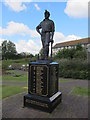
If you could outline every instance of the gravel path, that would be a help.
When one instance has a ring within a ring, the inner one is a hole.
[[[73,80],[70,82],[63,82],[65,83],[61,82],[59,85],[60,92],[61,90],[62,92],[62,103],[59,104],[52,113],[48,113],[40,111],[41,110],[36,110],[32,108],[26,108],[28,107],[23,108],[23,97],[25,93],[21,93],[10,97],[3,100],[2,107],[2,114],[3,118],[88,118],[88,97],[84,96],[80,96],[74,95],[71,94],[72,89],[77,86],[86,87],[88,87],[88,81],[84,80],[85,81],[81,80]]]

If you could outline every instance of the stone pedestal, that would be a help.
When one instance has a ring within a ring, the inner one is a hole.
[[[37,62],[33,62],[29,63],[28,81],[28,95],[27,93],[24,97],[24,106],[29,106],[43,110],[48,112],[52,112],[53,109],[61,102],[61,98],[62,96],[61,92],[58,91],[58,70],[59,64],[55,62],[50,62],[52,63],[45,61],[41,61]]]

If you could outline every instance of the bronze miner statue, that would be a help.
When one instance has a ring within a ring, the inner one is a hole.
[[[23,103],[24,107],[31,107],[44,111],[51,113],[61,101],[62,99],[62,93],[59,91],[58,84],[59,65],[58,63],[52,60],[52,50],[53,38],[55,30],[54,23],[53,21],[49,19],[50,15],[50,14],[46,9],[45,11],[45,19],[41,22],[40,23],[36,28],[37,32],[41,35],[41,39],[43,48],[43,59],[39,59],[39,54],[38,56],[38,60],[36,61],[29,62],[28,75],[28,94],[25,94],[23,99]],[[51,42],[51,59],[48,58],[49,54],[49,46]]]
[[[49,19],[50,15],[50,14],[46,9],[44,14],[45,18],[41,23],[40,21],[40,23],[36,28],[37,32],[41,35],[41,39],[43,48],[43,59],[46,60],[48,59],[49,53],[49,45],[51,41],[51,58],[52,56],[52,45],[54,41],[53,42],[53,38],[55,30],[55,26],[53,21]]]

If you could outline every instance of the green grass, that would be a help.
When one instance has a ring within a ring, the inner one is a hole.
[[[5,74],[5,75],[2,76],[2,81],[9,81],[7,82],[11,81],[9,82],[14,81],[19,82],[23,82],[28,80],[28,72],[17,70],[7,70]],[[7,73],[7,74],[6,75],[6,73]]]
[[[61,83],[72,82],[74,80],[65,80],[59,79],[60,84]]]
[[[7,82],[11,81],[9,82],[14,81],[19,82],[23,82],[28,80],[28,76],[26,75],[19,75],[21,76],[17,75],[13,76],[15,75],[4,75],[6,76],[2,76],[2,81],[9,81]]]
[[[20,86],[13,86],[3,85],[2,88],[2,98],[5,99],[3,98],[9,97],[16,94],[23,92],[24,92],[28,89],[27,88]]]
[[[89,88],[79,87],[75,87],[72,92],[73,94],[78,95],[86,96],[90,96],[90,90],[87,89]]]

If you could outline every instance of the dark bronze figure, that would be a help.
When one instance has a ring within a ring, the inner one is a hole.
[[[55,30],[54,22],[53,21],[49,19],[50,15],[50,14],[46,9],[44,15],[45,15],[45,19],[36,27],[37,32],[41,35],[41,39],[43,48],[43,59],[46,60],[48,59],[49,53],[49,44],[51,41],[51,48],[54,41],[53,42],[53,38]],[[52,53],[52,47],[51,49],[51,55]]]
[[[52,62],[52,59],[49,60],[48,58],[49,54],[49,45],[51,42],[51,47],[53,43],[54,30],[55,31],[54,23],[53,21],[49,19],[50,13],[46,10],[44,14],[45,14],[45,18],[36,28],[37,32],[41,35],[42,44],[43,48],[43,60],[41,59],[40,61],[39,57],[39,53],[38,56],[38,60],[35,62],[29,62],[28,75],[28,94],[24,95],[23,105],[26,107],[31,107],[42,110],[48,112],[52,112],[59,103],[61,102],[62,98],[62,93],[59,91],[58,86],[58,82],[59,64],[56,62]],[[51,48],[51,56],[52,54],[52,47]]]

